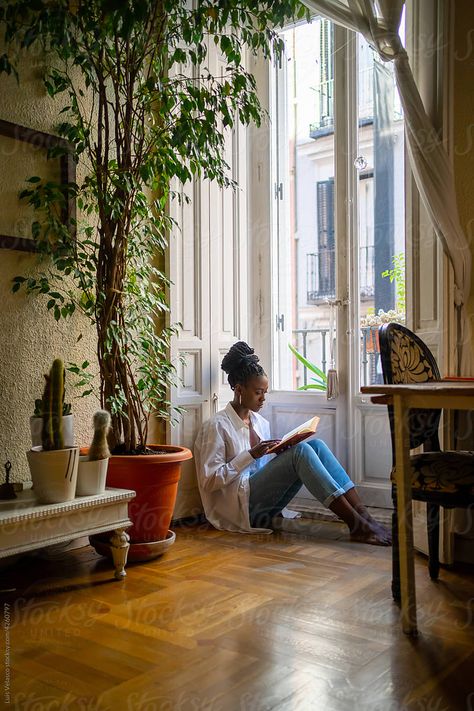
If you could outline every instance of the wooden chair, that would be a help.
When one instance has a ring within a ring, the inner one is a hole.
[[[410,456],[412,475],[412,500],[426,502],[429,555],[429,571],[431,579],[436,580],[439,572],[439,507],[452,508],[459,507],[464,508],[474,505],[474,452],[441,451],[438,434],[441,409],[414,409],[409,412],[410,450],[423,445],[423,453]],[[441,379],[437,364],[430,350],[418,336],[400,324],[391,323],[382,325],[379,330],[380,353],[384,380],[386,384],[411,384]],[[394,474],[396,465],[393,406],[388,405],[392,444],[392,495],[394,510],[392,518],[393,538],[392,558],[393,562],[392,589],[393,598],[400,601],[400,589],[398,528]]]

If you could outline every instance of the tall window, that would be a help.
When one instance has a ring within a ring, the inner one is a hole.
[[[316,17],[311,24],[298,26],[282,33],[287,49],[285,62],[277,80],[280,99],[279,110],[285,113],[279,124],[277,156],[279,195],[290,196],[277,202],[276,209],[287,213],[278,220],[277,250],[279,255],[277,327],[279,331],[275,382],[280,389],[291,390],[312,385],[312,374],[291,351],[289,344],[324,373],[330,368],[331,343],[334,336],[330,330],[330,302],[335,299],[339,279],[349,287],[354,322],[349,327],[360,336],[359,366],[360,384],[375,382],[380,378],[380,364],[375,330],[381,321],[404,320],[404,160],[403,119],[391,65],[380,63],[375,53],[360,35],[356,37],[357,99],[349,109],[358,135],[357,153],[353,155],[357,223],[352,225],[350,258],[343,261],[350,273],[341,274],[338,262],[338,236],[335,232],[335,210],[339,192],[334,180],[336,151],[349,149],[346,145],[335,145],[335,106],[348,106],[348,100],[335,104],[334,93],[338,83],[334,73],[334,30],[332,22]]]

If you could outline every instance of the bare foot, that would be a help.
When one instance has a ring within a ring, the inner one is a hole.
[[[388,541],[388,545],[392,545],[392,534],[391,529],[389,529],[380,523],[371,516],[368,510],[365,506],[356,507],[358,514],[368,523],[371,528]]]
[[[386,546],[391,546],[391,537],[390,532],[381,525],[374,521],[370,521],[360,515],[359,516],[359,520],[356,527],[350,530],[350,535],[351,541],[364,543],[373,545]]]

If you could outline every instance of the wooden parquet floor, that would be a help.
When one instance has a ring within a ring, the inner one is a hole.
[[[442,570],[439,583],[430,582],[425,557],[416,556],[416,570],[420,635],[414,641],[401,632],[399,611],[390,598],[391,550],[349,542],[340,525],[326,523],[316,540],[281,532],[252,536],[219,532],[205,525],[177,529],[177,543],[160,559],[144,564],[129,564],[126,581],[113,581],[110,564],[88,547],[65,554],[58,560],[45,561],[30,556],[2,571],[4,635],[10,662],[10,697],[3,696],[3,707],[27,711],[280,711],[401,711],[474,711],[474,574],[472,569]]]

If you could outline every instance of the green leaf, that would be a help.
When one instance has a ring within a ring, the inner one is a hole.
[[[298,390],[302,390],[306,391],[307,390],[312,390],[312,389],[320,391],[326,391],[328,386],[324,385],[309,384],[302,386],[298,387]]]
[[[326,383],[327,381],[327,377],[325,373],[319,368],[308,360],[301,354],[296,350],[292,344],[288,344],[288,346],[299,362],[300,362],[309,370],[317,375]]]

